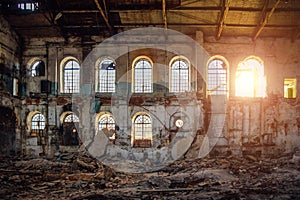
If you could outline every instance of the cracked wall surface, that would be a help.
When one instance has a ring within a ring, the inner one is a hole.
[[[248,154],[255,154],[264,156],[292,152],[294,148],[300,145],[300,119],[299,88],[297,92],[297,99],[283,99],[283,78],[296,78],[298,86],[300,82],[299,57],[300,48],[300,40],[292,41],[281,38],[266,38],[258,39],[254,42],[248,37],[224,37],[217,41],[211,37],[205,37],[199,30],[193,37],[211,56],[221,55],[229,62],[229,90],[225,124],[221,135],[212,151],[211,155],[233,154],[237,155]],[[1,46],[0,50],[1,56],[1,100],[0,104],[7,116],[1,119],[1,124],[7,128],[5,132],[0,132],[3,143],[7,148],[2,154],[14,153],[36,155],[42,154],[53,155],[59,151],[76,151],[80,144],[74,146],[61,144],[63,128],[61,116],[69,112],[82,113],[90,116],[89,106],[91,102],[87,99],[78,98],[76,110],[72,110],[72,97],[61,92],[62,73],[60,63],[66,56],[74,56],[81,64],[96,43],[92,44],[84,44],[80,38],[72,37],[66,41],[62,38],[38,38],[24,39],[22,43],[22,52],[20,53],[20,41],[14,32],[1,17]],[[182,95],[173,95],[168,92],[169,77],[169,70],[165,68],[158,68],[154,71],[153,80],[153,93],[149,94],[130,94],[132,74],[130,71],[132,62],[137,56],[144,55],[150,57],[154,63],[167,64],[175,54],[149,49],[144,49],[131,52],[116,59],[118,75],[118,91],[113,95],[96,93],[95,102],[96,112],[112,112],[112,105],[115,109],[114,113],[118,129],[115,144],[126,150],[131,144],[132,117],[138,112],[148,111],[153,119],[153,147],[160,148],[167,145],[175,135],[184,136],[185,131],[194,131],[197,135],[191,148],[199,150],[203,142],[211,117],[209,99],[205,90],[205,78],[200,77],[196,70],[192,70],[191,85],[192,91]],[[264,61],[264,73],[267,78],[267,97],[261,98],[243,98],[235,97],[235,74],[238,64],[248,56],[257,56]],[[29,114],[37,111],[46,117],[46,127],[41,137],[34,137],[30,136]],[[85,141],[92,140],[95,134],[95,130],[91,130],[86,124],[95,126],[95,117],[80,118],[79,128],[83,131],[80,136]],[[45,75],[34,77],[30,76],[31,64],[35,58],[45,62]],[[81,77],[82,83],[82,91],[89,90],[93,87],[89,82],[87,75],[94,76],[94,71],[90,69],[81,69],[86,70],[85,76]],[[180,109],[186,125],[180,129],[176,128],[174,118]],[[18,95],[13,95],[13,78],[18,79]],[[192,59],[197,59],[198,53],[190,49]],[[46,81],[46,92],[41,92],[43,81]],[[182,149],[184,145],[179,144],[176,150]],[[206,66],[198,65],[195,69]],[[13,119],[8,124],[7,118]],[[208,58],[202,62],[206,64]],[[127,99],[129,93],[131,98]]]

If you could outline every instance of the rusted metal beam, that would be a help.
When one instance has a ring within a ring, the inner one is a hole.
[[[164,25],[165,30],[167,27],[167,20],[166,5],[166,0],[162,0],[162,13]]]
[[[216,36],[217,40],[220,39],[221,34],[223,30],[224,24],[225,21],[229,10],[230,0],[222,0],[222,6],[221,13],[218,24],[217,32]]]
[[[259,35],[265,26],[268,22],[275,10],[281,1],[282,0],[277,0],[276,2],[269,13],[268,14],[264,13],[264,9],[265,11],[267,10],[266,6],[267,8],[266,4],[268,4],[268,0],[266,0],[265,3],[265,4],[262,11],[262,18],[259,24],[258,24],[256,32],[253,37],[253,40],[256,40]]]
[[[99,11],[105,22],[107,27],[108,27],[110,32],[111,32],[112,35],[113,32],[113,28],[110,24],[108,18],[105,14],[99,2],[97,1],[99,0],[94,0],[95,4],[96,4]]]

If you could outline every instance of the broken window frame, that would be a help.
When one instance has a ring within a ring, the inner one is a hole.
[[[44,63],[44,67],[43,71],[44,70],[41,76],[37,68],[40,64],[40,63],[44,62],[43,63],[45,62],[41,60],[35,60],[31,66],[30,72],[30,76],[33,77],[37,77],[46,75],[45,74],[45,65]]]
[[[133,119],[133,126],[132,147],[135,148],[151,148],[152,146],[152,121],[151,116],[146,113],[144,113],[140,112],[142,113],[137,113]]]
[[[153,63],[150,58],[143,56],[139,56],[141,57],[137,57],[133,63],[133,84],[132,89],[133,93],[152,93],[153,91],[153,84],[152,77],[153,71],[152,73],[153,67]]]
[[[108,113],[103,113],[105,114],[101,114],[98,120],[97,124],[99,125],[97,127],[99,132],[100,130],[104,131],[105,133],[107,132],[109,134],[108,137],[112,141],[116,139],[116,123],[114,118],[112,114]]]
[[[96,92],[105,93],[114,93],[116,89],[116,65],[115,61],[111,58],[107,57],[106,57],[99,59],[96,63]],[[103,64],[108,64],[106,63],[109,63],[108,67],[107,65],[106,66]]]
[[[191,88],[190,83],[191,78],[190,75],[190,63],[188,59],[182,56],[175,56],[170,62],[170,92],[175,93],[180,93],[190,91]]]

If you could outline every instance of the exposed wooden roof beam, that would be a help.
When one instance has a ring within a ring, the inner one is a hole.
[[[104,9],[106,17],[108,18],[108,12],[106,4],[106,0],[103,0]]]
[[[256,40],[259,35],[271,17],[275,10],[279,4],[281,0],[277,0],[276,2],[269,13],[267,15],[266,12],[269,0],[265,0],[265,2],[262,12],[262,17],[260,23],[258,24],[256,32],[253,37],[253,40]]]
[[[96,4],[99,11],[105,22],[107,27],[108,27],[111,34],[113,33],[113,28],[110,24],[108,18],[108,16],[106,16],[99,2],[97,1],[99,0],[94,0],[95,4]]]
[[[217,31],[217,35],[216,36],[217,40],[220,39],[221,34],[224,26],[224,23],[225,21],[229,10],[230,0],[222,0],[222,5],[221,14],[219,19]]]
[[[219,6],[211,6],[209,7],[185,7],[176,9],[172,8],[167,10],[168,12],[170,11],[174,12],[181,11],[221,11],[219,10],[223,7]],[[261,12],[262,10],[257,8],[239,7],[230,7],[230,11],[252,12]],[[68,14],[89,13],[95,13],[100,11],[98,10],[94,10],[88,9],[90,10],[66,10],[60,11],[64,14]],[[112,9],[108,12],[113,13],[122,13],[131,12],[142,11],[144,10],[130,9]],[[275,12],[300,12],[300,8],[288,8],[280,7],[282,8],[277,8]],[[271,11],[271,8],[267,8],[267,12]],[[154,9],[150,11],[156,11],[156,9]],[[148,11],[150,10],[145,10]]]
[[[199,24],[191,23],[187,24],[175,23],[168,23],[168,26],[171,27],[204,27],[213,28],[217,26],[218,25],[214,23],[210,24]],[[162,26],[165,24],[161,23],[138,23],[134,24],[130,23],[124,23],[122,24],[117,24],[113,27],[120,28],[120,27],[125,28],[138,27],[142,26],[145,27],[150,25],[155,26]],[[57,25],[44,25],[42,26],[11,26],[16,30],[30,30],[45,29],[54,28],[54,26],[59,26]],[[67,29],[72,28],[76,29],[76,28],[80,29],[85,28],[104,28],[107,26],[105,25],[62,25],[62,28]],[[290,25],[281,26],[271,25],[266,25],[265,28],[278,29],[295,30],[297,27]],[[226,27],[235,28],[254,28],[255,26],[256,25],[246,24],[226,24]],[[299,30],[300,32],[300,28],[299,26]]]
[[[166,5],[166,0],[162,0],[162,17],[163,15],[164,28],[167,29],[167,20]]]

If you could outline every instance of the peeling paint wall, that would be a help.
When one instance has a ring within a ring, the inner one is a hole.
[[[19,38],[6,21],[0,16],[0,109],[1,116],[0,119],[0,134],[1,148],[0,155],[14,155],[17,153],[21,153],[22,149],[22,140],[20,120],[21,109],[19,96],[22,89],[22,82],[21,75],[22,73],[20,65],[20,55],[21,57],[19,42],[20,44]]]
[[[212,37],[205,37],[200,31],[195,33],[196,40],[209,52],[210,56],[219,55],[223,56],[229,62],[229,79],[230,85],[229,98],[227,104],[225,125],[218,141],[211,154],[221,154],[228,153],[239,155],[251,153],[266,156],[292,152],[294,148],[300,145],[300,119],[299,88],[297,92],[297,99],[283,99],[283,78],[296,78],[298,87],[300,83],[299,57],[300,47],[300,40],[294,42],[281,38],[269,38],[257,39],[254,43],[251,38],[241,37],[223,37],[217,41]],[[12,95],[10,90],[2,86],[1,101],[0,105],[11,108],[16,115],[15,146],[14,151],[23,151],[23,153],[37,155],[45,153],[52,156],[59,151],[74,151],[78,146],[68,146],[61,144],[63,130],[61,116],[68,112],[72,111],[72,95],[62,94],[62,68],[60,64],[65,57],[72,56],[82,63],[89,52],[96,44],[84,44],[81,38],[73,37],[66,40],[62,38],[38,38],[24,39],[22,46],[22,57],[19,51],[19,39],[6,22],[1,17],[1,37],[0,60],[8,70],[9,76],[5,75],[8,80],[12,73],[19,79],[21,96],[17,97]],[[133,51],[116,59],[117,73],[117,92],[113,95],[102,94],[96,93],[95,102],[97,106],[96,112],[109,112],[114,114],[118,129],[115,143],[125,149],[131,146],[132,117],[137,113],[143,111],[147,112],[153,120],[153,147],[160,147],[168,144],[175,134],[183,136],[186,131],[195,131],[198,135],[192,148],[199,149],[204,139],[205,131],[209,123],[209,110],[205,93],[205,81],[192,69],[192,92],[181,95],[173,95],[168,91],[169,79],[169,69],[160,67],[160,65],[168,66],[171,59],[175,55],[161,50],[143,49],[138,51]],[[265,74],[267,78],[267,98],[235,98],[235,74],[238,64],[248,56],[256,56],[263,60]],[[153,82],[153,93],[141,95],[132,94],[131,90],[132,68],[132,63],[135,57],[142,55],[150,57],[154,63]],[[96,127],[95,117],[91,115],[90,107],[91,103],[89,99],[78,98],[75,113],[80,113],[88,117],[80,117],[81,138],[85,141],[92,140],[96,132],[89,127]],[[43,137],[45,142],[42,146],[39,138],[30,136],[30,130],[27,117],[29,112],[38,111],[45,116],[47,125]],[[87,93],[95,88],[89,80],[94,80],[94,65],[87,68],[82,68],[81,87],[83,93]],[[45,62],[45,75],[36,77],[30,76],[31,64],[32,59],[39,59]],[[174,124],[174,116],[180,107],[185,119],[185,126],[179,130]],[[190,59],[206,59],[205,63],[208,59],[190,49]],[[47,92],[42,92],[42,84],[47,81]],[[205,68],[201,63],[195,69]],[[96,42],[100,42],[103,38],[98,38]],[[19,67],[19,72],[13,73]],[[7,84],[3,80],[2,85]],[[179,145],[178,149],[184,147]]]

